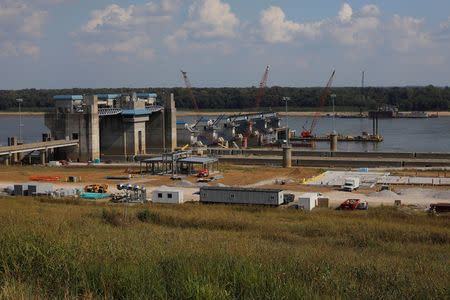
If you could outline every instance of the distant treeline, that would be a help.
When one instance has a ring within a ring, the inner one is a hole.
[[[430,85],[423,87],[367,87],[363,89],[355,87],[345,87],[331,88],[329,95],[336,94],[335,103],[337,108],[356,111],[374,109],[384,104],[398,107],[401,111],[446,110],[450,110],[450,90],[448,86],[443,88]],[[134,92],[157,93],[160,100],[172,93],[175,95],[177,109],[193,109],[193,104],[190,97],[189,92],[186,88],[176,87],[174,88],[114,88],[92,89],[77,88],[67,89],[34,89],[12,90],[0,90],[0,110],[9,111],[17,109],[17,104],[15,100],[19,98],[23,99],[23,108],[27,111],[41,111],[50,110],[54,105],[53,96],[64,94],[126,94]],[[254,87],[246,87],[242,88],[194,88],[193,91],[200,109],[209,110],[238,110],[243,109],[250,110],[255,107],[255,101],[258,89]],[[324,87],[317,87],[301,88],[273,86],[265,89],[260,105],[261,109],[283,109],[282,97],[290,97],[289,110],[313,110],[318,107],[324,91]],[[331,96],[328,96],[325,105],[327,111],[332,104]]]

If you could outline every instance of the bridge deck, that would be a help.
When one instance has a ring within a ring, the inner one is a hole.
[[[75,146],[79,144],[79,140],[55,140],[53,141],[44,142],[25,144],[21,145],[11,146],[0,147],[0,155],[9,155],[15,153],[26,152],[40,150],[45,150],[49,149],[66,147]]]

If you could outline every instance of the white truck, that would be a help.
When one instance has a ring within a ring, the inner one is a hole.
[[[350,177],[345,179],[344,184],[341,189],[352,192],[354,190],[358,189],[360,185],[360,179],[357,177]]]

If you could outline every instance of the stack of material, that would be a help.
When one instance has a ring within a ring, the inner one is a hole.
[[[14,195],[19,196],[33,196],[50,195],[53,191],[53,185],[52,183],[42,182],[28,182],[30,183],[18,184],[14,185]]]
[[[329,207],[329,199],[328,197],[320,196],[318,199],[318,205],[316,206],[320,207],[327,208]]]
[[[70,188],[59,188],[55,190],[52,195],[55,197],[75,197],[77,196],[77,192],[76,189]]]
[[[101,199],[106,198],[111,196],[111,195],[104,193],[94,193],[84,192],[80,194],[80,198],[87,199]]]

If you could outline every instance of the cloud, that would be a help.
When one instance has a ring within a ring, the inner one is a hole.
[[[348,3],[344,3],[341,8],[338,14],[338,17],[341,22],[346,23],[350,21],[353,13],[353,11],[349,4]]]
[[[411,17],[402,17],[398,15],[394,15],[392,22],[390,27],[389,34],[391,41],[392,48],[397,51],[402,53],[406,53],[416,49],[420,47],[427,47],[432,46],[432,42],[430,38],[430,34],[426,32],[422,32],[420,28],[424,23],[424,19],[418,19]]]
[[[130,5],[127,7],[122,7],[116,4],[112,4],[107,6],[103,9],[92,11],[89,20],[82,26],[79,31],[72,33],[75,39],[74,44],[82,55],[94,55],[107,54],[116,56],[123,60],[128,60],[132,58],[138,58],[144,60],[151,60],[155,57],[155,52],[152,45],[152,36],[161,28],[173,22],[173,15],[180,7],[181,1],[177,0],[163,0],[159,3],[155,2],[150,2],[140,5]]]
[[[353,46],[371,47],[381,39],[379,35],[381,29],[380,24],[381,23],[378,17],[380,12],[377,6],[373,5],[368,5],[364,6],[354,14],[351,7],[346,2],[342,7],[338,15],[337,20],[328,22],[326,30],[336,39],[336,41],[342,45]]]
[[[241,22],[231,10],[230,5],[219,0],[197,0],[188,8],[188,20],[183,23],[181,27],[172,34],[168,36],[164,39],[164,43],[170,50],[178,50],[178,41],[190,41],[190,46],[195,47],[195,43],[203,45],[205,47],[213,47],[223,43],[223,40],[232,39],[238,37],[237,30]]]
[[[16,0],[0,0],[0,56],[4,57],[11,56],[19,56],[23,55],[37,58],[39,51],[39,47],[34,44],[43,34],[43,27],[47,22],[49,15],[47,11],[38,9],[34,7],[26,1]]]
[[[320,30],[321,22],[316,23],[302,24],[287,20],[283,10],[279,7],[272,6],[267,9],[262,11],[261,13],[259,22],[262,29],[261,32],[262,36],[265,41],[270,43],[283,42],[291,42],[298,33],[308,37],[312,38],[320,34]]]

